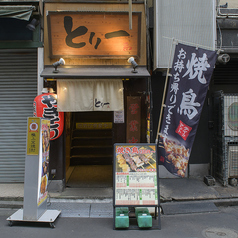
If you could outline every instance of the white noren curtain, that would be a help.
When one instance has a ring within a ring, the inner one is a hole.
[[[124,109],[123,92],[123,84],[121,79],[84,79],[80,80],[74,79],[73,80],[67,79],[57,79],[57,105],[58,111],[68,112],[79,111],[119,111]]]

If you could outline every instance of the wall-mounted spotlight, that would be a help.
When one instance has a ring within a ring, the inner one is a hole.
[[[28,24],[27,24],[26,28],[27,28],[32,31],[35,31],[36,26],[39,24],[39,21],[34,18],[33,18],[31,22]]]
[[[130,72],[134,73],[138,73],[139,72],[135,69],[139,66],[138,65],[135,61],[134,57],[130,57],[128,60],[128,63],[131,63],[133,67],[133,70]]]
[[[55,68],[53,72],[54,73],[58,73],[59,71],[57,68],[58,66],[63,65],[65,64],[65,60],[62,58],[60,58],[60,60],[54,63],[53,64],[54,68]]]

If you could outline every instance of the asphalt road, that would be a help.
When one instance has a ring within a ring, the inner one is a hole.
[[[44,223],[14,222],[12,227],[8,225],[7,217],[13,214],[16,210],[0,209],[0,238],[7,238],[11,237],[22,238],[40,238],[44,237],[59,238],[77,238],[81,237],[92,238],[125,238],[131,237],[142,238],[148,237],[151,238],[208,238],[238,238],[238,206],[232,206],[230,207],[218,207],[218,210],[214,212],[208,212],[172,215],[161,215],[161,230],[113,230],[113,222],[112,218],[82,218],[62,217],[58,217],[55,223],[55,228],[50,228],[49,224]]]

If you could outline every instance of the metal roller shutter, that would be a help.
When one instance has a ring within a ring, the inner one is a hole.
[[[33,101],[37,94],[37,50],[0,50],[0,182],[23,182],[24,180],[25,161],[26,139],[27,117],[33,116]]]

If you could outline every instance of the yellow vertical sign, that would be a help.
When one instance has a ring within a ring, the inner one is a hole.
[[[27,155],[38,155],[39,153],[39,146],[40,128],[40,118],[34,117],[29,117],[28,119],[27,136]]]

